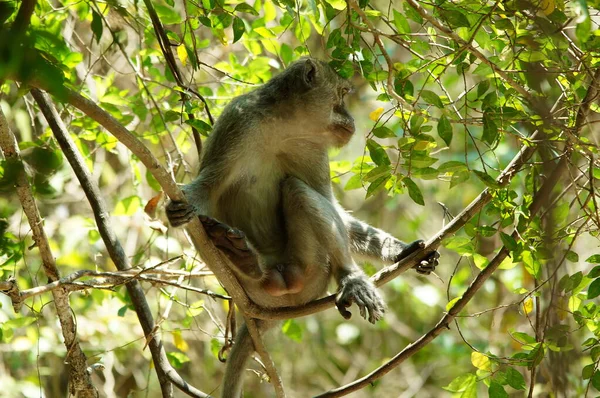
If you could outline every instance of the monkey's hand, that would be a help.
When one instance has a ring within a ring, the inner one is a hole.
[[[413,267],[419,274],[428,275],[432,273],[435,269],[439,263],[439,259],[440,255],[438,251],[433,251],[426,257],[421,260],[418,264]],[[414,252],[419,250],[425,247],[425,242],[422,240],[417,240],[410,243],[404,247],[402,251],[395,260],[396,263],[407,257]]]
[[[341,279],[338,293],[336,297],[336,305],[341,315],[346,319],[351,319],[352,313],[346,309],[354,303],[358,306],[361,316],[366,319],[371,323],[374,323],[382,317],[385,311],[385,305],[379,293],[374,285],[365,274],[359,273],[355,273],[347,276]]]
[[[183,225],[189,222],[193,218],[195,214],[193,206],[188,203],[180,201],[170,201],[166,207],[166,214],[168,219],[170,223],[173,227],[178,227]]]

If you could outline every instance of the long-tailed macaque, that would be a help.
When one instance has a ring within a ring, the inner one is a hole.
[[[396,262],[418,248],[421,241],[406,244],[383,231],[354,218],[341,207],[333,196],[327,148],[344,146],[355,132],[354,121],[344,105],[344,97],[351,89],[350,83],[336,74],[326,63],[310,58],[304,58],[293,63],[283,72],[252,92],[235,98],[224,110],[205,144],[198,177],[183,188],[188,203],[170,202],[167,206],[167,214],[172,226],[181,226],[197,215],[215,244],[229,258],[234,271],[248,295],[255,303],[269,308],[301,305],[322,296],[332,275],[339,285],[336,303],[341,314],[348,319],[351,315],[347,308],[354,303],[363,317],[374,323],[384,314],[384,303],[376,288],[353,259],[353,253],[391,263]],[[241,393],[243,369],[254,348],[244,325],[238,333],[227,363],[222,397],[237,398]],[[439,253],[434,252],[416,268],[418,272],[429,274],[438,263]]]

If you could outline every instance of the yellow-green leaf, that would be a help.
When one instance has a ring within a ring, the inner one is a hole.
[[[471,355],[471,361],[474,366],[479,369],[487,371],[491,371],[491,362],[489,358],[485,355],[479,352],[474,351]]]

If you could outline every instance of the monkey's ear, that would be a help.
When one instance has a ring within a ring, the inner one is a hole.
[[[309,87],[311,87],[315,85],[317,77],[317,64],[311,59],[306,59],[303,67],[303,71],[302,75],[304,83]]]

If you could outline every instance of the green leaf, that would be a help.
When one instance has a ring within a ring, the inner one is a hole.
[[[363,187],[362,183],[362,179],[360,174],[356,174],[351,177],[350,178],[344,187],[344,190],[348,191],[349,190],[358,189]]]
[[[512,252],[516,250],[517,250],[518,246],[517,242],[515,240],[512,236],[507,234],[503,232],[500,232],[500,236],[503,244],[508,250]]]
[[[233,21],[232,27],[234,36],[233,37],[233,43],[237,42],[243,35],[245,32],[245,25],[242,19],[238,17],[235,17]]]
[[[5,21],[10,17],[15,10],[16,9],[15,5],[11,2],[7,1],[0,1],[0,26],[4,25]]]
[[[448,386],[442,388],[446,390],[452,392],[462,392],[466,390],[470,386],[476,383],[476,375],[471,373],[467,373],[459,376],[452,380]]]
[[[419,188],[410,178],[406,177],[402,180],[402,181],[407,188],[409,193],[409,195],[414,202],[420,205],[424,206],[424,201],[423,196]]]
[[[219,353],[221,349],[223,343],[216,338],[212,338],[210,342],[210,350],[214,357],[218,359],[219,357]]]
[[[461,13],[461,12],[454,10],[439,9],[440,16],[453,28],[464,27],[470,27],[470,24],[466,16]]]
[[[589,263],[600,264],[600,254],[596,254],[587,258],[585,261]]]
[[[444,163],[438,167],[438,171],[441,173],[455,172],[460,171],[467,171],[468,169],[465,163],[458,161],[449,161]]]
[[[2,323],[2,327],[5,328],[15,329],[25,327],[35,322],[37,318],[28,316],[24,316],[22,317],[14,318]]]
[[[589,285],[587,298],[589,299],[587,300],[592,299],[598,297],[600,294],[600,278],[597,278]]]
[[[579,256],[576,252],[569,250],[567,250],[565,255],[566,259],[571,262],[578,263],[579,261]]]
[[[390,165],[391,162],[384,148],[376,142],[371,139],[367,140],[367,147],[369,151],[370,156],[374,163],[380,166],[383,165]]]
[[[374,129],[373,132],[374,135],[379,138],[395,138],[396,134],[390,129],[389,128],[384,126],[381,126]]]
[[[517,390],[524,390],[526,386],[524,377],[519,371],[511,367],[508,367],[505,373],[506,377],[506,381],[508,385]]]
[[[145,177],[148,184],[152,189],[158,192],[162,192],[162,188],[161,186],[150,171],[151,170],[146,169],[146,173]]]
[[[199,119],[189,119],[185,121],[185,123],[197,129],[201,135],[206,136],[208,136],[208,134],[212,129],[212,127],[207,123]]]
[[[259,14],[253,7],[248,4],[244,3],[240,3],[235,7],[235,11],[240,12],[247,13],[251,14],[255,16],[258,16]]]
[[[406,2],[405,1],[403,5],[404,11],[405,13],[408,18],[412,20],[418,24],[422,24],[423,23],[423,19],[420,15],[411,5]]]
[[[510,19],[505,18],[507,19],[500,19],[496,21],[495,20],[495,24],[496,29],[505,30],[514,30],[514,26],[510,20]]]
[[[405,16],[403,15],[395,9],[393,10],[394,20],[394,24],[396,27],[399,33],[403,34],[407,34],[411,33],[411,29],[409,24]]]
[[[594,372],[595,365],[593,362],[592,364],[586,365],[582,370],[582,378],[583,380],[587,380],[591,378],[593,376]]]
[[[113,213],[114,215],[119,216],[130,216],[136,213],[142,206],[141,200],[139,196],[134,195],[129,197],[125,198],[118,202]]]
[[[460,396],[460,398],[477,398],[477,385],[474,381],[472,384],[468,386]]]
[[[440,98],[435,92],[428,90],[422,90],[421,93],[421,97],[428,103],[437,107],[441,109],[443,109],[444,106]]]
[[[486,186],[490,188],[497,189],[501,188],[501,186],[496,180],[486,173],[478,170],[472,170],[472,171]]]
[[[98,44],[99,42],[103,32],[103,25],[101,16],[93,9],[92,10],[92,17],[91,28],[95,39]]]
[[[490,398],[507,398],[508,396],[507,392],[504,389],[504,387],[495,381],[492,380],[489,385],[488,392]]]
[[[440,136],[449,148],[451,143],[453,135],[453,129],[452,125],[446,116],[443,114],[438,123],[437,128],[438,135]]]
[[[173,367],[177,368],[181,368],[183,364],[190,361],[190,359],[188,356],[181,352],[167,352],[167,356],[169,361]]]
[[[128,306],[127,305],[120,307],[117,313],[118,316],[120,317],[124,317],[126,312],[128,308]]]
[[[346,9],[346,5],[347,7],[346,1],[342,0],[326,0],[327,3],[336,10],[340,11]]]
[[[167,5],[161,4],[154,4],[154,7],[162,23],[166,25],[171,25],[171,24],[175,25],[179,24],[183,22],[183,20],[181,16],[174,8]]]
[[[463,297],[461,296],[457,297],[456,297],[448,302],[446,305],[446,311],[450,311],[453,308],[457,301],[458,301]]]
[[[295,341],[300,342],[302,341],[303,333],[302,329],[297,321],[293,319],[286,320],[282,326],[282,331],[286,336]]]
[[[595,389],[600,391],[600,371],[598,370],[597,369],[594,373],[594,374],[591,379],[591,383]]]
[[[591,279],[596,278],[600,276],[600,266],[596,266],[588,273],[587,277]]]
[[[476,368],[487,371],[491,371],[491,362],[488,356],[476,351],[475,351],[471,353],[471,362]]]
[[[496,141],[499,135],[498,128],[496,124],[488,112],[485,112],[483,116],[483,133],[482,137],[483,141],[484,141],[490,145],[493,145]]]
[[[484,80],[478,84],[477,91],[477,97],[479,98],[483,96],[486,93],[490,86],[490,81],[488,80]]]
[[[388,176],[383,176],[373,182],[368,186],[367,191],[366,198],[368,198],[372,196],[376,193],[385,188],[386,183],[390,180],[391,176],[392,175],[386,175]]]
[[[381,165],[383,166],[378,166],[369,171],[365,176],[364,174],[363,180],[367,182],[372,182],[383,176],[389,176],[391,173],[391,166],[389,165]]]

